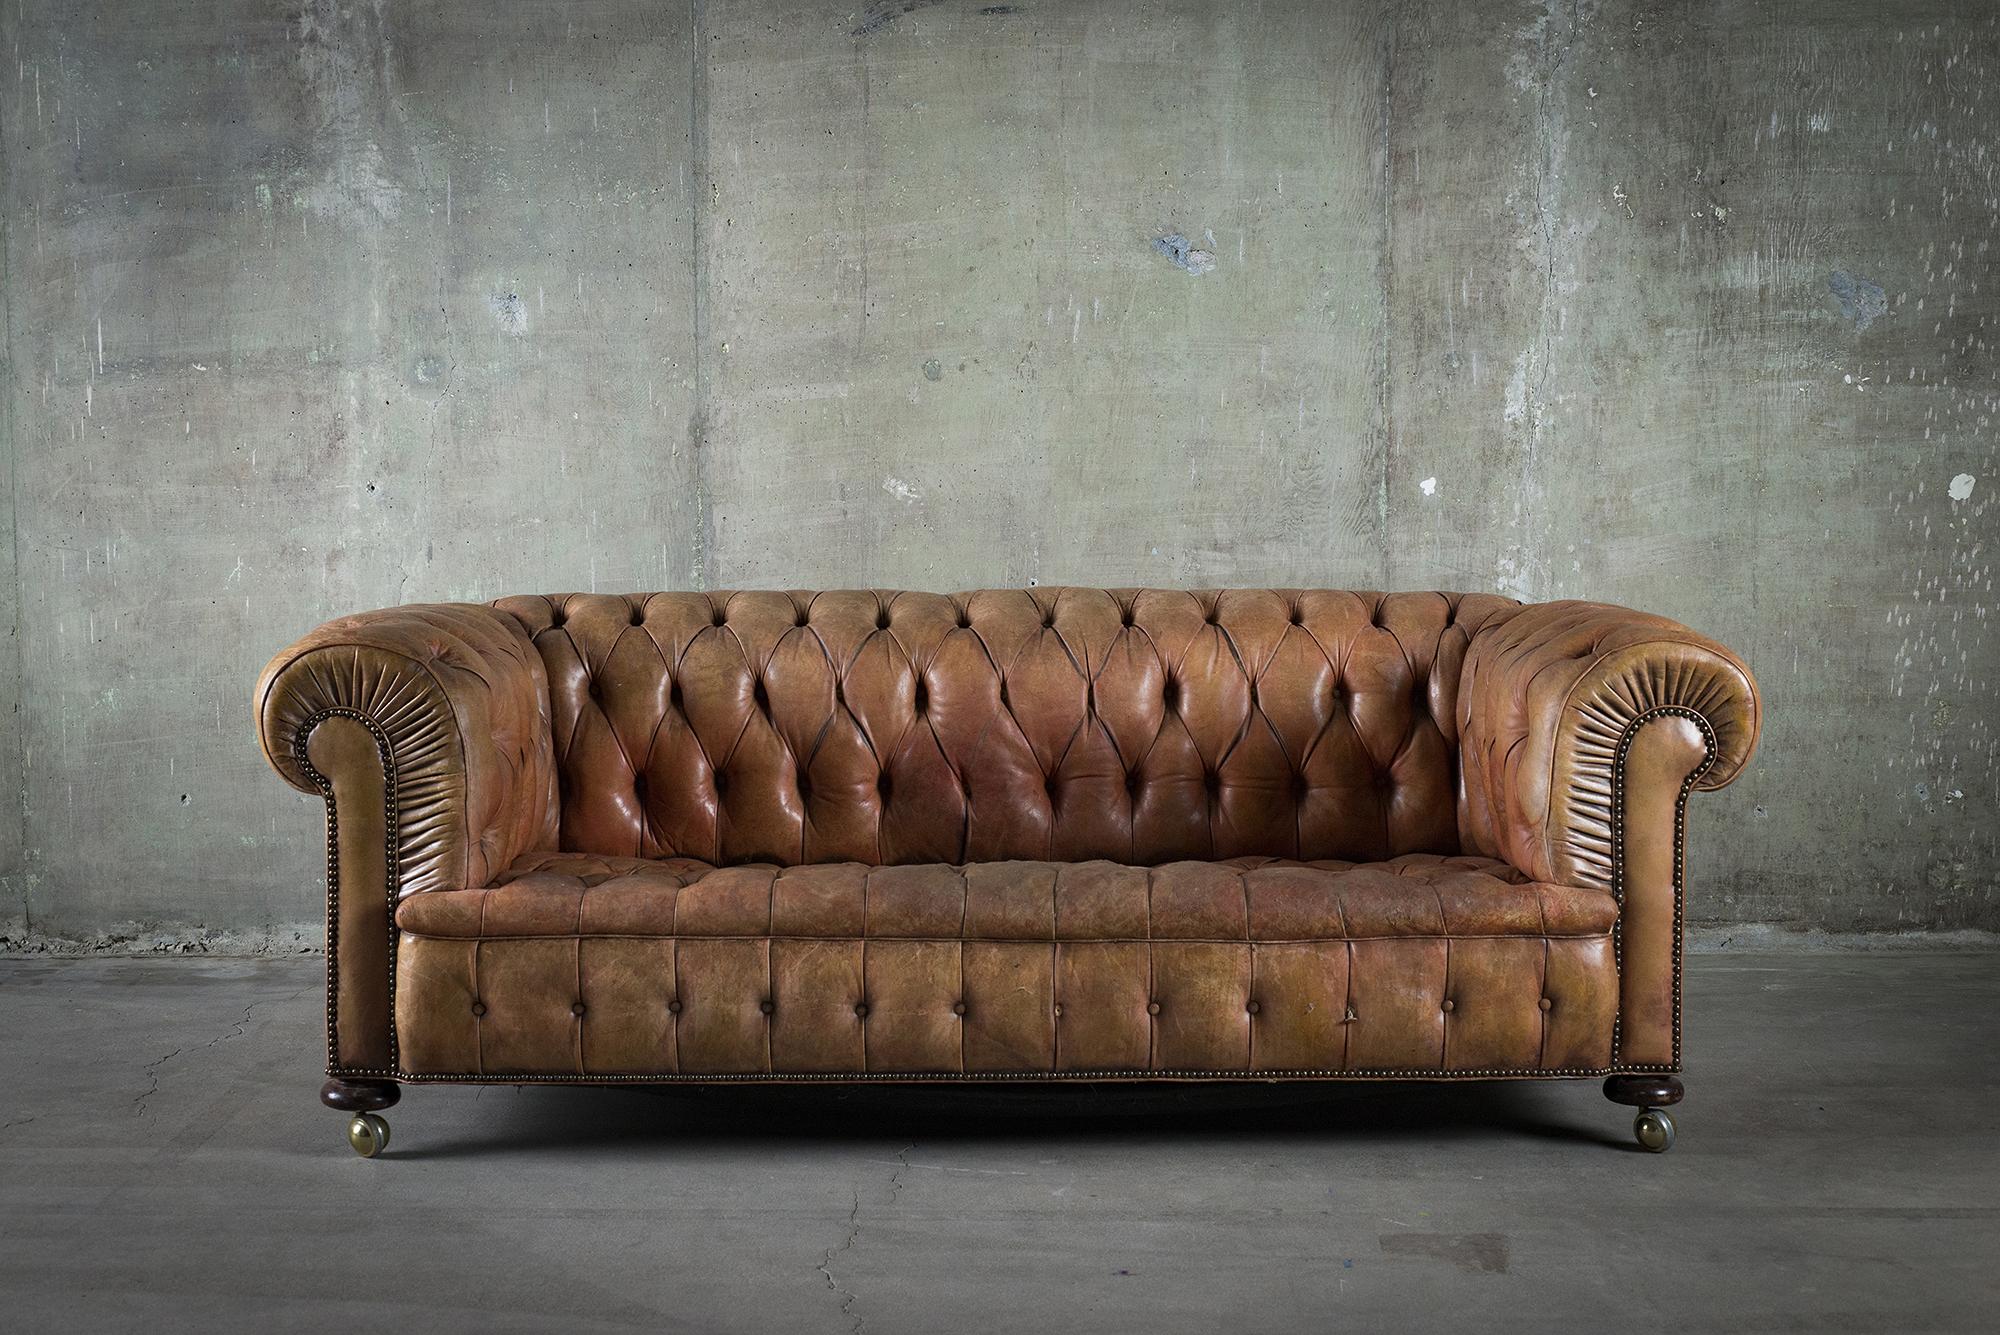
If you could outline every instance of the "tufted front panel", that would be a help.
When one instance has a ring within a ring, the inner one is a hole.
[[[417,1075],[587,1077],[1246,1075],[1407,1073],[1441,1075],[1580,1073],[1609,1066],[1618,991],[1610,934],[1616,910],[1608,893],[1534,884],[1489,859],[1413,856],[1375,865],[1282,863],[1261,859],[1134,868],[1107,863],[705,868],[566,855],[526,857],[502,887],[414,896],[399,908],[397,1011],[405,1070]]]
[[[1364,860],[1457,849],[1457,680],[1471,634],[1512,601],[1485,595],[1351,593],[1319,590],[1158,591],[1054,588],[950,595],[869,591],[509,597],[495,605],[519,619],[547,666],[561,799],[561,848],[607,856],[697,858],[714,864],[953,863],[1021,859],[1147,864],[1249,856]]]

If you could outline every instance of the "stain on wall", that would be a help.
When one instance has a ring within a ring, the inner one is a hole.
[[[1847,930],[2000,927],[2000,744],[1992,627],[2000,212],[2000,13],[1974,0],[1413,4],[1095,0],[1049,4],[605,3],[557,9],[120,0],[84,11],[30,0],[0,8],[7,408],[19,568],[3,581],[18,610],[18,730],[0,720],[0,768],[24,776],[23,802],[0,815],[0,870],[16,922],[56,938],[280,946],[317,939],[319,809],[266,774],[247,723],[249,684],[266,655],[320,619],[366,606],[560,588],[1117,583],[1445,588],[1618,601],[1676,616],[1745,650],[1768,691],[1767,744],[1743,782],[1694,808],[1691,920]]]
[[[1853,321],[1856,333],[1866,332],[1875,320],[1888,313],[1889,305],[1886,293],[1881,286],[1867,279],[1857,277],[1842,270],[1834,270],[1828,277],[1828,287],[1838,301],[1843,318]]]

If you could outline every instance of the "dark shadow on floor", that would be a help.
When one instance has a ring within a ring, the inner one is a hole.
[[[1048,1137],[1069,1140],[1159,1138],[1188,1142],[1242,1137],[1321,1142],[1333,1154],[1344,1140],[1376,1144],[1512,1136],[1603,1145],[1636,1151],[1629,1132],[1630,1112],[1605,1103],[1594,1080],[1553,1082],[1123,1085],[874,1085],[854,1087],[742,1086],[488,1086],[476,1105],[453,1114],[454,1127],[431,1125],[433,1143],[391,1147],[384,1158],[438,1159],[545,1151],[554,1143],[576,1151],[753,1144],[860,1144],[894,1140],[971,1144]],[[404,1089],[409,1104],[440,1092],[418,1084]]]

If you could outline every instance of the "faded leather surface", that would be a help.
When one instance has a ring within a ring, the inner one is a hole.
[[[350,709],[375,723],[389,740],[397,769],[399,895],[485,883],[527,849],[549,845],[554,839],[557,787],[548,723],[547,687],[539,659],[514,619],[481,605],[417,605],[349,616],[323,625],[280,654],[264,671],[255,694],[263,753],[280,775],[301,791],[318,791],[294,750],[302,726],[328,709]]]
[[[376,734],[355,718],[335,715],[319,724],[309,735],[308,755],[313,767],[330,780],[329,812],[346,813],[335,825],[335,880],[343,892],[329,899],[329,960],[338,962],[329,972],[329,1060],[349,1067],[378,1068],[393,1062],[387,981],[392,948],[391,901],[388,879],[386,800],[387,779]]]
[[[1246,941],[1365,939],[1392,936],[1571,936],[1607,934],[1617,917],[1615,903],[1605,891],[1527,883],[1508,865],[1487,859],[1414,854],[1383,863],[1301,862],[1255,858],[1134,867],[1104,862],[1014,862],[876,867],[852,863],[780,868],[764,863],[715,870],[699,863],[600,858],[576,854],[530,854],[492,887],[414,896],[398,908],[399,929],[422,936],[472,938],[539,936],[759,936],[1024,940],[1191,939]]]
[[[1716,738],[1716,757],[1698,785],[1706,790],[1724,786],[1742,770],[1756,744],[1761,705],[1749,670],[1733,652],[1666,619],[1596,603],[1560,602],[1509,609],[1476,638],[1466,657],[1459,706],[1463,778],[1458,829],[1465,850],[1503,858],[1535,878],[1566,884],[1609,886],[1612,882],[1612,775],[1618,743],[1632,724],[1651,709],[1679,706],[1704,716]]]
[[[406,934],[399,945],[397,1002],[405,1068],[414,1074],[592,1077],[630,1075],[1201,1073],[1211,1075],[1294,1073],[1523,1074],[1597,1071],[1608,1065],[1617,999],[1609,938],[1384,938],[1343,942],[1089,941],[746,937],[625,937],[429,938]]]
[[[882,592],[571,595],[373,613],[326,626],[274,662],[259,690],[266,753],[294,784],[312,785],[289,750],[300,725],[330,708],[356,709],[383,729],[398,785],[396,925],[391,929],[386,827],[376,818],[380,873],[342,815],[334,922],[345,945],[378,931],[382,949],[335,958],[340,1070],[443,1078],[1147,1074],[1572,1074],[1678,1062],[1678,810],[1684,778],[1719,787],[1746,761],[1758,727],[1755,687],[1734,655],[1670,622],[1592,603],[1525,607],[1487,595],[1037,590],[945,595]],[[375,735],[320,724],[337,806],[361,806]],[[348,1030],[380,1033],[394,971],[392,1060]],[[1623,820],[1612,813],[1613,771],[1625,776]]]
[[[336,833],[329,901],[329,961],[337,983],[329,1005],[329,1047],[335,1064],[350,1069],[384,1069],[392,1060],[389,900],[406,894],[484,884],[525,850],[552,842],[558,813],[545,681],[539,660],[513,618],[481,605],[408,606],[347,617],[323,625],[271,660],[253,696],[266,760],[295,788],[322,791],[301,760],[300,749],[328,782],[329,816]],[[389,751],[394,773],[384,773],[377,734]],[[393,832],[387,826],[390,799],[397,815]]]
[[[1685,785],[1719,789],[1741,772],[1756,744],[1762,708],[1753,677],[1733,652],[1668,620],[1602,604],[1567,602],[1523,607],[1494,618],[1467,653],[1460,701],[1463,779],[1460,798],[1460,835],[1466,849],[1504,858],[1530,876],[1569,885],[1611,888],[1620,898],[1621,1015],[1617,1056],[1620,1064],[1678,1068],[1681,929],[1680,820]],[[1623,747],[1623,790],[1613,793]]]

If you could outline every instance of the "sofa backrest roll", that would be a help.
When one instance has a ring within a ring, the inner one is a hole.
[[[547,666],[561,799],[560,846],[603,855],[800,864],[1105,859],[1135,865],[1248,856],[1360,860],[1458,850],[1456,696],[1467,642],[1480,623],[1518,604],[1492,595],[1278,590],[1185,591],[1048,587],[950,594],[883,591],[766,591],[513,597],[495,604],[521,620]]]

